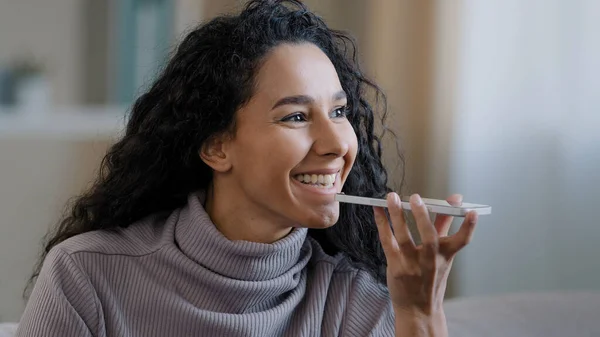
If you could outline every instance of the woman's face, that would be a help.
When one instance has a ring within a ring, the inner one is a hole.
[[[351,169],[357,153],[357,138],[346,116],[347,100],[334,67],[326,55],[314,44],[283,44],[270,51],[256,75],[254,94],[250,101],[237,112],[234,136],[223,146],[231,167],[218,178],[226,179],[231,201],[239,205],[238,209],[255,220],[274,222],[284,227],[297,226],[315,228],[327,227],[336,223],[339,215],[339,203],[334,201],[334,195],[339,192]]]

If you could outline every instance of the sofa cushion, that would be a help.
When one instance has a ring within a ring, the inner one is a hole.
[[[15,334],[17,327],[17,323],[0,323],[0,337],[13,337]]]
[[[504,337],[508,336],[535,337],[583,337],[600,336],[600,292],[566,292],[564,293],[530,293],[483,297],[459,298],[446,301],[445,308],[450,337]]]

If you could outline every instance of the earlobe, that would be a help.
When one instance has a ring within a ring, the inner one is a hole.
[[[231,164],[229,158],[227,154],[226,145],[221,137],[211,137],[203,144],[199,151],[199,155],[204,162],[214,170],[218,172],[225,172],[231,169]]]

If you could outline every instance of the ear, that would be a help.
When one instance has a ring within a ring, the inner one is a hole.
[[[199,155],[204,162],[215,171],[223,173],[229,171],[231,168],[231,159],[228,155],[227,148],[228,143],[227,142],[228,138],[224,135],[220,135],[218,136],[213,136],[206,140],[199,151]]]

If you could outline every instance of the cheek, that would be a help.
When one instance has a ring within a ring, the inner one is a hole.
[[[291,132],[273,132],[257,135],[252,139],[240,139],[241,143],[236,152],[236,157],[242,160],[236,160],[235,164],[244,176],[249,181],[262,184],[272,185],[276,184],[280,186],[283,178],[287,179],[291,170],[301,162],[306,155],[310,146],[308,146],[302,141],[303,137],[296,136]]]

